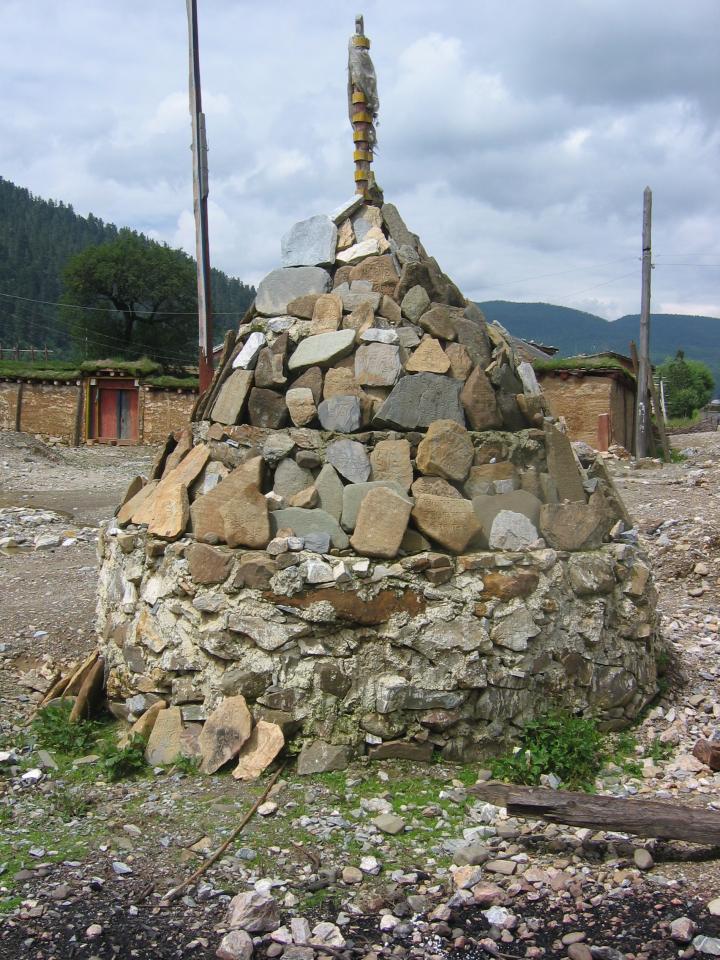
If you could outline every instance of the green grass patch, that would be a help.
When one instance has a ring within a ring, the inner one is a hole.
[[[160,375],[164,372],[162,365],[145,356],[137,360],[127,360],[112,358],[97,360],[88,360],[80,364],[80,370],[84,373],[92,374],[107,369],[135,377],[148,377],[154,375]]]
[[[199,386],[199,380],[197,376],[180,377],[169,375],[161,375],[147,378],[145,382],[151,386],[158,388],[170,389],[193,390],[197,390]]]
[[[80,377],[81,372],[77,362],[59,360],[55,361],[42,359],[35,362],[23,360],[4,360],[0,361],[0,377],[8,377],[29,380],[48,380],[69,381],[76,380]]]

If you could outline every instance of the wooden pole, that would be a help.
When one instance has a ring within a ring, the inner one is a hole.
[[[353,83],[351,92],[352,102],[352,120],[354,147],[354,154],[356,193],[366,198],[373,181],[371,166],[373,158],[373,119],[372,115],[368,110],[366,96],[357,84]],[[355,19],[355,34],[351,40],[353,46],[370,49],[370,40],[364,36],[364,16],[358,15]]]
[[[648,396],[650,388],[650,363],[649,359],[651,275],[652,264],[651,259],[651,228],[652,194],[650,188],[646,186],[643,196],[642,270],[641,307],[639,341],[639,355],[636,404],[635,456],[639,459],[647,456],[650,430],[650,413],[648,403]]]
[[[570,825],[630,833],[638,836],[682,840],[704,844],[720,845],[720,812],[705,808],[654,800],[627,799],[610,796],[598,796],[582,793],[514,785],[491,781],[470,787],[469,793],[483,800],[506,808],[509,815]]]
[[[211,275],[210,266],[207,209],[208,179],[207,146],[205,116],[202,110],[198,34],[197,0],[187,0],[187,7],[189,38],[189,87],[192,128],[193,184],[194,211],[196,234],[199,340],[199,390],[201,394],[209,387],[213,376],[213,338],[210,279]]]

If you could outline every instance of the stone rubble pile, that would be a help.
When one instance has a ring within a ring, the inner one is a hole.
[[[73,546],[79,541],[94,541],[97,537],[97,529],[90,527],[79,528],[69,524],[66,518],[52,511],[25,507],[0,507],[0,553],[10,555],[13,550],[39,550]]]
[[[655,597],[649,570],[636,548],[636,533],[601,458],[580,462],[567,438],[548,416],[531,365],[518,361],[501,331],[492,328],[432,259],[392,205],[372,206],[357,198],[331,217],[317,216],[295,225],[282,240],[282,266],[265,277],[236,338],[228,339],[214,384],[198,403],[191,426],[168,440],[147,481],[137,478],[101,539],[99,623],[111,697],[117,703],[140,692],[165,699],[188,723],[206,719],[224,697],[241,695],[275,717],[281,713],[325,748],[348,752],[364,743],[374,756],[428,755],[436,747],[457,758],[495,743],[561,693],[575,709],[599,709],[610,725],[622,725],[645,704],[655,689]]]

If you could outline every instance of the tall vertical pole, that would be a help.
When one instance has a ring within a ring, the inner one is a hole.
[[[196,245],[199,339],[199,389],[201,394],[209,387],[213,376],[213,343],[208,230],[207,202],[208,192],[208,172],[205,118],[202,108],[198,38],[197,0],[187,0],[187,7],[189,38],[189,93],[192,128],[193,190]]]
[[[651,427],[649,405],[650,371],[649,349],[650,337],[650,309],[651,287],[651,229],[652,195],[650,188],[646,187],[644,191],[642,245],[642,276],[638,374],[637,381],[635,436],[635,455],[638,459],[647,456]]]
[[[374,181],[374,177],[371,167],[373,159],[373,148],[375,141],[374,116],[366,94],[354,77],[351,59],[350,70],[350,84],[351,118],[353,133],[356,194],[367,198]],[[364,19],[361,14],[355,17],[355,32],[350,41],[351,46],[365,52],[374,84],[374,72],[369,57],[370,41],[364,34]]]

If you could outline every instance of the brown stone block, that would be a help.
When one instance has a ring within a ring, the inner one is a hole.
[[[209,545],[197,542],[190,545],[186,553],[191,577],[196,583],[203,584],[221,583],[227,578],[232,560],[232,554]]]
[[[353,591],[344,591],[336,587],[330,587],[326,589],[311,590],[291,597],[277,595],[273,593],[265,593],[263,597],[271,602],[304,609],[320,601],[329,602],[340,619],[363,625],[374,625],[385,623],[394,613],[405,613],[414,616],[423,611],[426,605],[425,599],[411,590],[406,590],[398,595],[394,590],[382,590],[371,599],[364,600]]]
[[[517,597],[529,596],[537,587],[539,580],[539,576],[536,572],[525,569],[516,569],[512,573],[488,572],[483,574],[482,578],[484,586],[483,595],[494,597],[504,600],[508,600]]]

